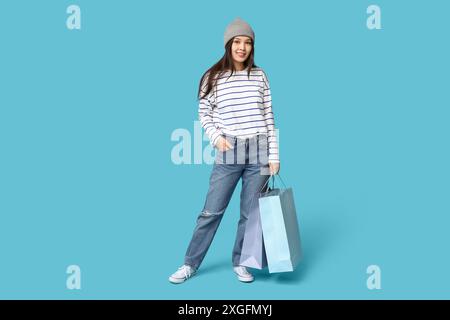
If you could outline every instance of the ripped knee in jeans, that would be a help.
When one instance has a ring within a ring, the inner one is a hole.
[[[210,216],[214,216],[221,215],[224,213],[225,209],[223,209],[219,211],[213,212],[205,209],[201,211],[200,216],[206,217]]]

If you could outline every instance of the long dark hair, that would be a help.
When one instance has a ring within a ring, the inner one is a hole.
[[[198,95],[199,99],[203,98],[209,94],[212,89],[216,84],[216,76],[219,77],[223,73],[228,70],[232,70],[230,77],[236,70],[234,66],[231,49],[234,37],[228,41],[225,47],[225,52],[222,58],[205,72],[202,77],[199,84]],[[258,68],[254,62],[254,45],[253,40],[251,40],[252,48],[249,56],[244,63],[244,68],[247,69],[247,76],[250,77],[250,72],[252,68]],[[205,92],[202,91],[203,86],[202,85],[206,76],[208,78]]]

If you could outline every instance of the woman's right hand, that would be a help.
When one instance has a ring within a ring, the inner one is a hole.
[[[216,147],[219,151],[224,152],[229,150],[233,148],[233,146],[222,136],[221,135],[218,139],[217,144],[216,142]]]

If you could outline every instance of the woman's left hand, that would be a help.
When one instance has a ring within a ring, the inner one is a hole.
[[[278,162],[269,162],[270,171],[270,175],[274,175],[278,174],[278,173],[280,169],[280,163]]]

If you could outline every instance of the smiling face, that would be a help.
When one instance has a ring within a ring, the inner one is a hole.
[[[252,49],[252,41],[250,37],[246,36],[237,36],[233,38],[231,50],[233,61],[237,69],[239,70],[243,69],[243,63],[246,61],[250,54]]]

